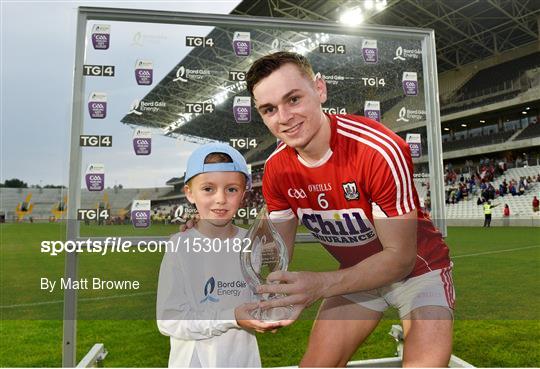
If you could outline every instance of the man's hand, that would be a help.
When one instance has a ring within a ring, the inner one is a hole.
[[[270,273],[267,279],[270,284],[259,286],[256,293],[263,294],[269,293],[286,295],[285,297],[264,301],[260,303],[262,309],[281,306],[295,306],[295,311],[301,308],[294,319],[296,319],[301,311],[323,297],[323,292],[325,287],[324,280],[324,273],[310,272],[296,272],[279,271]]]
[[[274,322],[270,323],[254,319],[250,312],[252,312],[259,307],[259,303],[246,303],[239,306],[235,309],[235,317],[237,322],[239,326],[247,330],[253,330],[260,333],[264,333],[269,331],[276,334],[278,328],[283,326],[282,322]]]

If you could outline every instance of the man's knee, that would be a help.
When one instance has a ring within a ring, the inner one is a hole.
[[[300,362],[299,367],[345,367],[349,360],[349,355],[344,355],[343,353],[333,352],[329,355],[325,350],[308,350]]]
[[[451,354],[452,348],[453,320],[451,311],[443,307],[425,307],[417,314],[413,314],[413,319],[408,321],[408,328],[405,335],[403,367],[444,367],[448,366]]]

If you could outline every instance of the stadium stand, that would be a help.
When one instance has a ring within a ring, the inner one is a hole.
[[[508,204],[511,210],[511,219],[525,219],[539,216],[533,213],[531,204],[534,196],[539,196],[540,188],[540,183],[535,181],[540,173],[540,165],[526,167],[509,169],[502,175],[493,180],[491,183],[495,189],[498,189],[500,184],[504,181],[509,181],[512,179],[518,180],[523,177],[532,177],[533,181],[528,186],[528,190],[522,195],[511,196],[513,195],[497,196],[492,200],[492,204],[497,205],[493,214],[493,218],[502,218],[502,212],[504,204]],[[446,214],[446,218],[450,220],[465,220],[483,219],[484,215],[482,206],[477,204],[477,200],[480,195],[480,191],[477,187],[465,200],[459,201],[454,204],[448,204],[445,206]],[[446,186],[447,191],[451,189],[454,185]]]
[[[449,151],[458,150],[471,147],[475,147],[500,143],[507,141],[515,132],[514,130],[510,130],[512,131],[500,132],[493,134],[485,135],[463,139],[459,139],[451,141],[443,142],[443,151]]]
[[[514,138],[514,140],[518,140],[531,138],[540,136],[540,123],[535,123],[537,124],[532,124],[530,125],[521,132],[518,136]]]
[[[481,96],[469,101],[454,103],[450,103],[441,108],[441,115],[448,115],[457,112],[466,110],[491,104],[496,102],[508,100],[512,99],[520,94],[519,89],[514,91],[509,91],[501,93],[498,93],[494,96]]]
[[[484,96],[495,93],[499,91],[507,91],[515,88],[519,86],[515,86],[514,81],[520,78],[520,76],[528,70],[533,69],[540,66],[540,51],[526,56],[503,63],[481,70],[459,89],[457,93],[457,101],[465,101],[480,96]]]
[[[50,189],[28,188],[0,188],[0,196],[2,200],[2,209],[6,214],[6,221],[13,221],[15,218],[15,210],[20,202],[21,204],[28,195],[32,194],[30,204],[34,205],[32,211],[27,217],[31,216],[35,221],[47,220],[53,215],[52,210],[55,205],[62,201],[67,194],[67,189]],[[147,199],[154,200],[162,196],[170,190],[169,186],[160,188],[140,189],[110,189],[100,192],[91,192],[86,190],[82,190],[81,197],[81,208],[96,208],[100,202],[105,202],[114,214],[130,205],[133,199]]]

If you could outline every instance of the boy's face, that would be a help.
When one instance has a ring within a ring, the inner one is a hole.
[[[324,116],[321,109],[321,104],[325,102],[327,97],[325,81],[319,78],[314,81],[304,75],[296,65],[290,63],[282,66],[267,77],[258,82],[253,89],[255,104],[265,124],[274,136],[285,142],[288,146],[301,150],[309,143],[324,123]]]
[[[190,202],[196,204],[200,218],[205,220],[216,226],[223,226],[229,223],[236,213],[242,201],[245,192],[246,182],[245,176],[239,172],[210,172],[197,175],[190,181],[190,185],[184,187],[186,196]]]

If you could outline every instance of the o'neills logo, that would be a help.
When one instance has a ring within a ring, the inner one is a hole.
[[[363,209],[359,208],[335,210],[317,211],[309,208],[303,209],[298,207],[297,212],[298,217],[309,231],[324,244],[331,246],[339,246],[343,247],[363,245],[369,243],[377,238],[373,225],[367,217]]]

